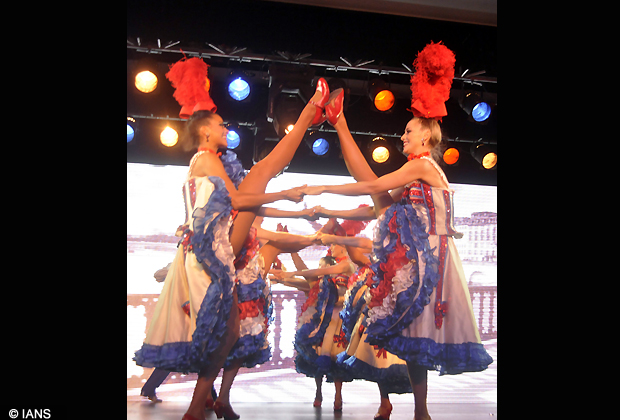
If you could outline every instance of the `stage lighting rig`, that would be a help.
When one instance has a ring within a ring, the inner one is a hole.
[[[393,93],[386,82],[381,79],[374,79],[369,82],[368,93],[369,97],[376,109],[383,112],[386,112],[393,108],[395,98]]]
[[[273,123],[276,131],[281,138],[285,135],[285,129],[290,125],[294,124],[308,100],[313,94],[314,88],[312,84],[314,77],[315,70],[310,68],[297,65],[274,64],[269,67],[269,90],[267,114],[267,120]]]
[[[484,144],[480,139],[479,141],[472,143],[470,150],[471,155],[473,156],[476,161],[480,163],[483,168],[489,170],[493,170],[497,169],[497,151],[496,147],[488,144]]]

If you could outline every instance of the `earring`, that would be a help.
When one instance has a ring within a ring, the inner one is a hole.
[[[423,137],[422,142],[422,146],[426,145],[425,144],[425,140]]]

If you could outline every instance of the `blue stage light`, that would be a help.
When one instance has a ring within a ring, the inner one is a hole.
[[[230,149],[234,149],[239,146],[240,142],[240,137],[236,132],[232,130],[228,132],[227,137],[227,147]]]
[[[321,156],[325,154],[329,149],[329,143],[323,138],[318,138],[313,142],[312,149],[315,154]]]
[[[135,132],[132,126],[128,124],[127,125],[127,142],[129,143],[134,137]]]
[[[250,93],[250,87],[248,83],[240,77],[234,80],[229,84],[228,89],[229,95],[234,99],[238,101],[242,101],[248,97]]]
[[[472,112],[471,116],[476,122],[480,122],[484,121],[490,117],[491,111],[491,107],[488,103],[484,102],[480,102],[474,106]]]

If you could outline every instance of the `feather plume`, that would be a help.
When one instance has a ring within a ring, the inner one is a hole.
[[[441,122],[441,117],[448,115],[444,104],[449,98],[450,91],[454,75],[455,56],[453,52],[440,42],[438,43],[430,43],[419,53],[413,63],[415,69],[415,73],[411,78],[412,104],[411,110],[414,116],[437,119]]]
[[[175,91],[173,95],[174,99],[183,107],[180,114],[181,118],[188,118],[191,114],[199,109],[206,109],[215,112],[217,108],[209,95],[208,88],[210,84],[208,78],[208,65],[200,58],[195,57],[188,59],[184,58],[172,65],[166,76],[170,81]]]

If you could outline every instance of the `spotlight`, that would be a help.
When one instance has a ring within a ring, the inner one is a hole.
[[[374,105],[376,109],[383,112],[388,111],[393,107],[395,99],[393,92],[389,88],[387,84],[383,80],[379,79],[374,79],[370,81],[368,92],[370,98]]]
[[[276,132],[280,138],[289,133],[293,129],[294,125],[305,105],[297,95],[280,95],[277,102],[278,102],[273,115],[273,125]]]
[[[250,93],[250,87],[247,81],[240,77],[238,77],[229,83],[228,88],[228,92],[231,98],[237,101],[242,101],[248,97]]]
[[[239,134],[235,131],[230,129],[227,135],[227,145],[228,149],[233,149],[237,148],[240,144],[240,138]]]
[[[371,155],[373,160],[378,163],[383,163],[387,161],[390,156],[390,152],[387,141],[382,137],[375,137],[370,144]]]
[[[285,128],[295,123],[305,105],[314,93],[315,88],[312,84],[315,72],[314,69],[301,67],[296,65],[290,65],[272,64],[269,68],[269,91],[267,113],[267,121],[272,122],[277,133],[281,138],[285,133]]]
[[[451,165],[455,165],[459,160],[460,154],[458,150],[458,149],[451,147],[446,150],[443,155],[443,160],[446,164]]]
[[[305,141],[308,146],[316,156],[327,156],[330,148],[330,143],[327,137],[327,133],[319,131],[312,131],[305,137]]]
[[[322,138],[319,138],[313,142],[312,149],[314,153],[320,156],[325,155],[329,149],[329,144],[326,139]]]
[[[154,91],[157,86],[158,80],[156,75],[152,72],[148,70],[145,70],[138,73],[135,78],[135,85],[138,90],[145,93],[149,93]]]
[[[127,117],[127,143],[131,142],[135,136],[136,130],[136,123],[135,119],[131,117]]]
[[[162,131],[160,135],[160,139],[163,145],[170,147],[174,146],[178,141],[178,132],[169,126],[166,126],[164,130]]]
[[[459,100],[459,103],[461,107],[473,121],[480,123],[486,122],[490,116],[492,111],[492,107],[490,103],[483,100],[483,96],[481,92],[473,91],[465,91]]]
[[[488,169],[497,169],[497,155],[496,148],[478,141],[478,142],[472,144],[470,151],[475,160],[481,164],[483,168]]]

